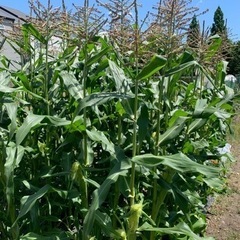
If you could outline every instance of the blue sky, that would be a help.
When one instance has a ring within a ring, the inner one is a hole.
[[[210,26],[212,25],[214,13],[218,6],[220,6],[224,14],[224,18],[227,19],[228,27],[231,31],[231,38],[234,40],[240,40],[240,0],[192,0],[192,4],[200,8],[200,12],[209,9],[207,13],[199,17],[201,25],[204,19],[205,21],[205,26]],[[1,0],[0,4],[3,5],[15,8],[24,12],[27,14],[29,13],[28,0]],[[152,6],[157,5],[158,0],[139,0],[139,3],[143,6],[139,9],[142,17],[147,11],[152,11]],[[68,6],[68,9],[71,9],[72,3],[79,5],[83,5],[83,0],[65,0]],[[62,0],[51,0],[51,2],[54,7],[61,6]],[[40,0],[45,5],[47,4],[48,0]],[[105,2],[108,0],[103,0],[101,1]]]

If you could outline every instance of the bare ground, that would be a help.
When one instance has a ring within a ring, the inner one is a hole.
[[[207,226],[206,235],[213,237],[217,240],[240,240],[240,117],[238,117],[233,130],[235,130],[235,137],[230,139],[229,141],[232,146],[231,151],[234,157],[236,162],[232,163],[228,173],[227,182],[227,190],[225,194],[222,194],[217,197],[214,204],[209,210],[207,217]]]

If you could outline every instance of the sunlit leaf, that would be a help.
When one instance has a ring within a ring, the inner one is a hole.
[[[69,92],[72,97],[76,100],[82,99],[83,97],[83,90],[82,86],[78,81],[75,76],[72,72],[62,71],[59,74],[63,80],[63,81]]]
[[[95,63],[99,63],[98,62],[111,48],[109,46],[105,48],[100,51],[89,59],[88,60],[86,63],[87,66],[90,66]]]
[[[79,108],[78,110],[80,111],[84,108],[103,104],[111,100],[116,99],[123,99],[130,98],[134,97],[131,95],[121,94],[114,92],[110,92],[112,93],[94,93],[86,97],[80,101]]]
[[[16,133],[16,144],[19,145],[20,145],[32,128],[40,124],[44,118],[46,116],[41,115],[37,115],[29,114],[25,119],[23,123],[19,128]]]
[[[150,77],[164,67],[167,61],[164,57],[158,55],[154,55],[150,62],[146,65],[136,77],[137,80],[142,80]]]
[[[201,237],[195,234],[186,223],[183,222],[173,227],[165,228],[160,228],[154,227],[147,223],[145,223],[137,230],[142,231],[152,231],[157,232],[161,234],[175,235],[180,236],[178,235],[182,235],[190,237],[191,240],[214,240],[213,238],[209,237]]]
[[[196,173],[197,172],[202,174],[209,178],[212,177],[217,177],[219,172],[219,169],[215,167],[206,166],[195,162],[182,153],[178,153],[178,154],[163,156],[156,156],[152,154],[148,154],[138,155],[132,158],[132,161],[141,165],[152,168],[161,165],[167,166],[177,171],[182,173],[187,172],[192,172]]]
[[[47,41],[45,37],[30,23],[24,23],[22,26],[23,31],[27,31],[29,33],[33,36],[43,44],[47,44]]]
[[[183,129],[185,125],[185,123],[188,118],[186,117],[179,117],[176,121],[173,126],[167,129],[166,132],[160,135],[159,138],[158,144],[161,145],[165,144],[165,143],[170,141],[174,139],[179,136],[179,135]]]
[[[112,75],[115,82],[115,84],[116,88],[119,93],[125,93],[130,92],[130,83],[131,83],[129,78],[127,78],[123,70],[119,67],[118,67],[116,63],[110,60],[108,60],[109,64],[109,67]]]

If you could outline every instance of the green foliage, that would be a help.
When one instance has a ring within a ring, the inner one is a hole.
[[[224,15],[220,7],[218,7],[215,12],[214,15],[214,22],[211,29],[211,34],[213,35],[218,34],[222,35],[220,34],[225,34],[226,32],[226,25],[224,19]]]
[[[237,42],[232,44],[231,52],[230,53],[231,57],[229,61],[228,68],[228,73],[231,74],[235,75],[236,76],[240,74],[240,63],[239,65],[240,59],[240,41]]]
[[[112,42],[100,37],[95,39],[83,38],[80,45],[67,45],[53,57],[48,51],[48,39],[34,26],[28,24],[23,26],[24,35],[41,42],[44,51],[35,52],[30,46],[25,50],[30,51],[29,61],[20,69],[16,71],[3,68],[0,73],[1,122],[0,131],[0,191],[1,195],[0,226],[0,237],[4,239],[129,239],[208,239],[201,236],[206,225],[206,218],[203,212],[208,194],[222,190],[223,184],[221,173],[224,165],[217,148],[225,145],[227,132],[233,112],[231,102],[235,95],[218,82],[224,77],[224,64],[219,64],[216,80],[192,53],[186,52],[167,59],[157,53],[146,63],[139,65],[138,55],[128,59],[128,65],[123,64],[126,59],[113,46]],[[198,79],[191,75],[192,71],[197,71],[219,88],[210,89],[198,84]],[[210,52],[205,57],[210,60],[219,47],[219,38],[213,38],[213,43],[209,45]],[[218,161],[218,167],[212,165],[212,160]],[[187,84],[186,76],[191,77]]]

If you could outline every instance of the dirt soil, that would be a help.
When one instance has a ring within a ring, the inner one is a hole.
[[[226,193],[219,195],[216,199],[214,203],[208,211],[207,218],[207,226],[206,236],[213,237],[217,240],[240,240],[240,135],[236,134],[234,138],[229,140],[231,147],[231,152],[234,157],[236,162],[232,163],[229,170],[227,174],[227,188]],[[240,131],[240,119],[239,117],[235,130]]]

